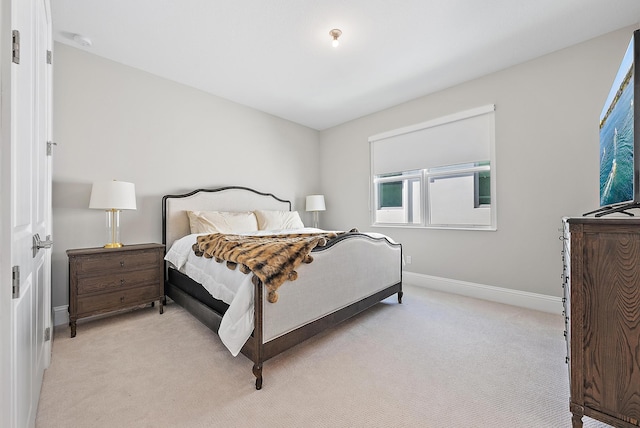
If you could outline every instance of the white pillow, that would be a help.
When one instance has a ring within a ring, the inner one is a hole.
[[[257,231],[258,225],[255,214],[252,211],[242,212],[202,211],[186,211],[189,218],[191,233],[219,233],[232,234]]]
[[[305,227],[297,211],[285,211],[263,210],[256,210],[254,212],[257,219],[259,230],[269,230],[292,229],[297,229]]]

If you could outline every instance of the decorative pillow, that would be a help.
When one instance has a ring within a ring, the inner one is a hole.
[[[254,212],[257,219],[259,230],[269,230],[292,229],[297,229],[305,227],[297,211],[285,211],[263,210],[256,210]]]
[[[220,233],[231,234],[258,231],[258,225],[255,214],[252,211],[242,212],[204,211],[186,211],[189,218],[191,233]]]

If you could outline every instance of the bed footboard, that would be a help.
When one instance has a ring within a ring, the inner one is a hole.
[[[297,269],[298,277],[295,281],[288,281],[281,285],[278,291],[279,299],[276,303],[263,302],[264,331],[263,335],[265,343],[316,320],[402,282],[401,262],[402,258],[402,249],[400,245],[389,242],[386,238],[375,238],[361,234],[350,234],[327,248],[321,247],[311,253],[314,260],[309,264],[300,265]]]
[[[312,322],[298,328],[265,343],[261,343],[262,333],[262,310],[256,309],[255,314],[255,323],[256,327],[253,334],[242,349],[242,353],[254,362],[252,371],[256,379],[255,386],[258,391],[262,388],[263,378],[263,363],[269,359],[342,322],[373,306],[383,300],[397,293],[398,297],[398,303],[402,304],[402,282],[400,281],[366,298],[362,299]],[[263,299],[262,284],[255,285],[256,301],[256,308],[261,308],[257,301]]]
[[[267,302],[264,296],[264,287],[258,280],[254,286],[254,332],[240,351],[254,362],[252,370],[255,377],[255,388],[262,389],[264,362],[284,351],[348,319],[397,293],[398,303],[402,303],[402,247],[384,237],[377,238],[360,234],[355,234],[338,241],[327,248],[312,252],[313,262],[298,267],[298,279],[284,283],[278,290],[279,298],[276,303]]]

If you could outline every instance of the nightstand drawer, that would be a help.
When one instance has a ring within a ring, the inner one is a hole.
[[[129,288],[151,282],[157,283],[162,279],[159,271],[156,266],[146,269],[127,272],[127,271],[107,275],[91,276],[83,276],[78,278],[77,284],[77,294],[81,295],[104,291],[111,291],[117,289]]]
[[[97,273],[102,273],[106,271],[122,271],[132,269],[144,268],[145,266],[154,267],[158,266],[158,262],[159,255],[158,251],[137,251],[133,253],[122,252],[110,254],[102,254],[98,256],[86,257],[77,257],[75,269],[78,275]]]
[[[157,300],[161,297],[159,288],[157,284],[150,285],[127,289],[122,291],[102,294],[78,298],[77,307],[78,316],[88,313],[95,314],[110,311],[116,308],[123,308],[128,305],[141,304]]]

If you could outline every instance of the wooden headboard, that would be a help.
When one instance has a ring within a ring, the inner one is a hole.
[[[205,211],[250,211],[259,209],[264,210],[270,210],[291,211],[291,202],[281,199],[270,193],[263,193],[249,188],[237,186],[210,189],[199,189],[185,194],[165,195],[162,200],[162,223],[163,227],[162,242],[168,250],[175,240],[190,234],[190,227],[187,212],[196,210]]]

